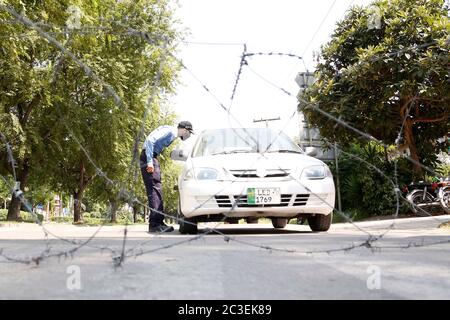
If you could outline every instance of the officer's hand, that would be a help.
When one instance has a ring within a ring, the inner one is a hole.
[[[150,165],[147,165],[146,171],[149,173],[153,173],[154,171],[154,167]]]

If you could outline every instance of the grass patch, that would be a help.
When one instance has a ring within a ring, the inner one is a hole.
[[[361,221],[375,215],[371,215],[361,211],[354,209],[350,209],[352,210],[348,210],[341,212],[344,214],[353,221]],[[333,212],[333,219],[332,223],[344,223],[348,222],[347,219],[337,212]]]
[[[20,211],[20,220],[18,221],[7,221],[7,214],[8,210],[6,209],[0,209],[0,221],[9,222],[7,223],[14,222],[18,222],[35,223],[36,221],[36,216],[31,213],[24,211]],[[43,215],[39,214],[36,214],[36,215],[41,222],[43,221]]]
[[[103,218],[85,218],[84,217],[83,222],[81,222],[74,223],[72,217],[70,222],[75,225],[80,226],[107,226],[128,225],[137,225],[148,224],[142,220],[143,219],[137,221],[136,223],[132,222],[131,220],[127,222],[126,220],[122,219],[118,219],[118,221],[116,222],[112,222]]]
[[[135,224],[130,220],[127,221],[126,217],[118,214],[117,222],[113,223],[106,219],[106,217],[101,215],[97,213],[91,214],[86,212],[83,216],[83,222],[77,223],[73,223],[73,216],[57,217],[51,217],[50,222],[65,224],[70,224],[82,226],[94,226],[107,225],[105,226],[124,225],[128,224],[131,225],[146,224],[142,217],[143,216],[138,216],[137,222]],[[6,221],[8,209],[0,209],[0,223],[4,222],[11,223],[19,223],[23,222],[28,223],[35,223],[36,221],[34,215],[28,212],[20,211],[21,220],[17,221]],[[40,214],[36,214],[39,220],[42,222],[44,217]]]

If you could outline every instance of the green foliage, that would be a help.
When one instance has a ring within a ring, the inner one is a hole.
[[[172,123],[174,117],[169,113],[163,116],[161,110],[166,100],[166,94],[173,92],[179,66],[171,55],[162,50],[165,45],[171,52],[180,35],[173,27],[173,13],[167,1],[155,0],[124,1],[106,0],[82,1],[71,0],[27,2],[26,6],[20,0],[10,0],[9,4],[17,11],[34,21],[43,22],[49,26],[41,27],[91,69],[105,84],[98,82],[72,59],[31,29],[19,23],[0,23],[2,38],[0,54],[0,129],[6,136],[18,161],[18,171],[22,173],[25,162],[30,166],[29,181],[31,194],[41,200],[49,191],[80,194],[91,185],[90,198],[95,202],[105,202],[112,198],[117,198],[121,188],[139,190],[143,188],[142,183],[129,178],[134,141],[141,126],[147,106],[149,114],[144,125],[144,133],[160,125]],[[77,5],[82,13],[80,24],[82,31],[97,27],[102,27],[94,32],[61,32],[63,27],[67,25],[70,14],[68,10],[71,5]],[[148,32],[153,44],[128,33],[128,27]],[[5,148],[0,148],[1,172],[9,171]],[[0,10],[0,20],[14,20],[8,12]],[[121,100],[121,104],[117,104],[106,87],[113,89]],[[146,102],[156,89],[157,95],[149,107]],[[157,84],[155,80],[160,69],[162,72]],[[104,177],[97,168],[101,169],[108,178]]]
[[[74,220],[73,219],[72,217],[55,217],[51,218],[52,223],[53,222],[62,223],[70,223]]]
[[[350,212],[353,218],[360,218],[372,215],[384,215],[395,214],[397,205],[394,187],[394,163],[385,161],[385,151],[372,143],[362,148],[354,144],[345,149],[348,154],[342,154],[339,159],[339,171],[341,195],[343,210],[346,213]],[[397,173],[399,178],[399,185],[410,183],[411,174],[402,169],[402,164],[399,164]],[[336,170],[334,164],[331,164],[330,167],[336,176]],[[371,164],[385,174],[383,175],[368,164]],[[365,161],[359,160],[351,155],[354,155]],[[403,211],[405,208],[401,203]]]
[[[7,179],[7,185],[3,179],[0,179],[0,199],[9,199],[11,194],[11,193],[10,187],[12,184],[13,183],[11,178]]]
[[[321,61],[318,65],[316,74],[317,80],[306,93],[306,100],[313,103],[321,109],[382,141],[387,144],[394,144],[403,122],[407,108],[411,109],[404,128],[404,142],[411,150],[411,156],[426,165],[432,166],[436,164],[438,152],[448,148],[449,142],[438,143],[437,139],[442,137],[450,131],[450,114],[449,41],[450,21],[447,8],[442,0],[420,0],[416,1],[402,0],[377,0],[370,8],[354,7],[342,22],[338,23],[330,42],[321,49]],[[352,131],[307,106],[304,111],[309,121],[319,128],[322,136],[345,145],[367,141]],[[371,27],[370,21],[378,11],[380,20],[379,27]],[[306,105],[301,101],[300,108]]]
[[[162,181],[163,185],[164,209],[166,213],[173,215],[177,215],[178,201],[178,191],[173,188],[178,184],[178,178],[181,173],[182,167],[178,164],[174,162],[170,159],[170,153],[174,147],[170,148],[166,149],[160,157],[161,161]]]
[[[442,164],[440,165],[439,165],[436,171],[442,175],[444,177],[450,177],[450,164]]]

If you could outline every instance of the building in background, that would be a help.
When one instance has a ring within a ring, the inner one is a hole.
[[[315,157],[321,160],[329,160],[327,161],[335,160],[335,152],[334,148],[326,148],[320,136],[318,128],[313,127],[309,124],[304,115],[302,111],[302,103],[299,103],[298,113],[299,119],[299,134],[300,144],[303,149],[307,147],[312,147],[316,148],[317,152]],[[306,88],[307,88],[315,82],[314,73],[306,71],[298,73],[295,79],[300,88],[297,96],[300,100]]]

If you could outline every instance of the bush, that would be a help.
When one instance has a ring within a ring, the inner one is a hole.
[[[54,217],[50,220],[53,222],[62,223],[69,223],[73,222],[73,217],[67,216],[65,217]]]
[[[339,161],[339,170],[341,197],[343,211],[347,213],[355,220],[374,215],[389,215],[395,213],[397,205],[395,192],[393,183],[394,177],[394,163],[387,161],[385,156],[384,149],[373,144],[369,144],[364,147],[353,145],[346,149],[345,152],[355,155],[364,160],[363,161],[346,154],[341,154]],[[403,161],[399,161],[397,168],[397,174],[399,186],[409,183],[410,174],[405,168]],[[329,164],[334,176],[336,177],[336,169],[334,164]],[[401,212],[405,211],[408,207],[400,200],[401,208]],[[372,165],[379,169],[384,175],[374,169]]]
[[[93,212],[85,213],[84,216],[89,215],[90,218],[95,218],[99,219],[106,218],[107,214],[106,212],[95,211],[91,211]]]
[[[443,163],[439,165],[436,171],[442,175],[444,177],[450,177],[450,164],[445,164]]]

